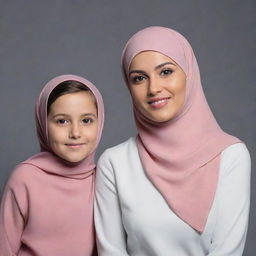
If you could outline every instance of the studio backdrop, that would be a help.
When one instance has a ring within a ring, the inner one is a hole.
[[[115,145],[136,134],[130,97],[121,75],[120,60],[122,48],[129,37],[137,31],[148,26],[157,25],[173,28],[183,34],[191,43],[198,61],[203,85],[207,99],[218,122],[225,131],[239,138],[245,142],[251,154],[252,160],[252,196],[249,230],[244,256],[255,256],[256,211],[255,207],[256,193],[255,187],[256,177],[254,173],[255,160],[256,84],[255,80],[256,60],[256,2],[252,0],[205,1],[201,0],[189,1],[184,0],[174,1],[170,0],[154,1],[75,0],[37,1],[14,0],[12,1],[0,1],[0,108],[1,125],[0,142],[0,190],[2,190],[5,182],[15,165],[37,152],[39,148],[35,130],[34,113],[34,105],[37,97],[44,84],[56,75],[71,73],[84,76],[93,82],[103,94],[106,110],[106,120],[102,139],[97,157],[107,148]]]

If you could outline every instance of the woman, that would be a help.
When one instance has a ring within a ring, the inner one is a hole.
[[[92,256],[95,252],[95,238],[93,220],[93,206],[95,175],[94,155],[101,137],[104,118],[104,113],[102,97],[96,87],[87,80],[81,77],[72,75],[62,75],[51,80],[44,87],[38,99],[36,107],[36,118],[37,132],[41,148],[41,153],[35,155],[17,166],[6,184],[1,204],[0,219],[0,256],[58,256]]]
[[[122,64],[124,78],[132,98],[138,135],[115,147],[107,150],[99,159],[96,184],[95,220],[99,255],[166,256],[181,256],[230,255],[235,256],[242,255],[247,231],[250,193],[250,156],[244,144],[238,139],[223,132],[215,120],[207,104],[201,85],[198,66],[191,47],[185,38],[175,31],[162,27],[149,27],[138,32],[128,41],[123,51]]]

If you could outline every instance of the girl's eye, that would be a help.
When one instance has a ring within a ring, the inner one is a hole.
[[[143,76],[140,75],[132,77],[131,81],[132,79],[132,83],[138,83],[144,80],[146,78]]]
[[[59,119],[55,122],[57,122],[57,124],[63,125],[68,123],[68,120],[63,119]]]
[[[93,122],[94,120],[91,118],[85,118],[81,121],[85,124],[89,124]]]
[[[162,70],[160,74],[161,76],[165,76],[171,74],[173,71],[169,69],[166,69]]]

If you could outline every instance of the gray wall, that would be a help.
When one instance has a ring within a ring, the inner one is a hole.
[[[255,80],[256,66],[255,50],[256,42],[256,0],[195,1],[189,0],[134,1],[92,0],[35,1],[31,0],[1,1],[0,16],[0,118],[1,125],[0,140],[0,189],[2,189],[7,177],[15,165],[38,151],[38,147],[34,124],[34,106],[35,100],[43,85],[54,76],[66,73],[72,73],[84,76],[96,84],[102,93],[105,101],[106,111],[106,119],[103,139],[98,152],[98,156],[106,148],[116,144],[135,134],[133,119],[129,95],[122,80],[120,69],[120,59],[121,51],[127,39],[136,31],[150,25],[160,25],[173,28],[181,32],[190,41],[198,60],[206,95],[216,117],[223,129],[245,141],[252,155],[253,165],[255,165],[256,84]],[[256,191],[254,186],[256,177],[252,171],[252,205],[248,238],[244,255],[253,256],[256,250],[255,237],[255,230],[256,212],[255,205]]]

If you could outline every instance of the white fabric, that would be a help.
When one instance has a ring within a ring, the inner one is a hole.
[[[135,138],[131,138],[125,142],[105,151],[99,160],[97,169],[96,182],[95,217],[98,250],[99,256],[121,256],[125,255],[138,256],[241,256],[243,251],[247,232],[250,198],[250,157],[246,146],[241,143],[235,144],[230,146],[222,152],[219,180],[214,202],[209,215],[205,231],[201,234],[194,230],[175,215],[170,209],[161,195],[155,188],[145,175],[138,153]]]

